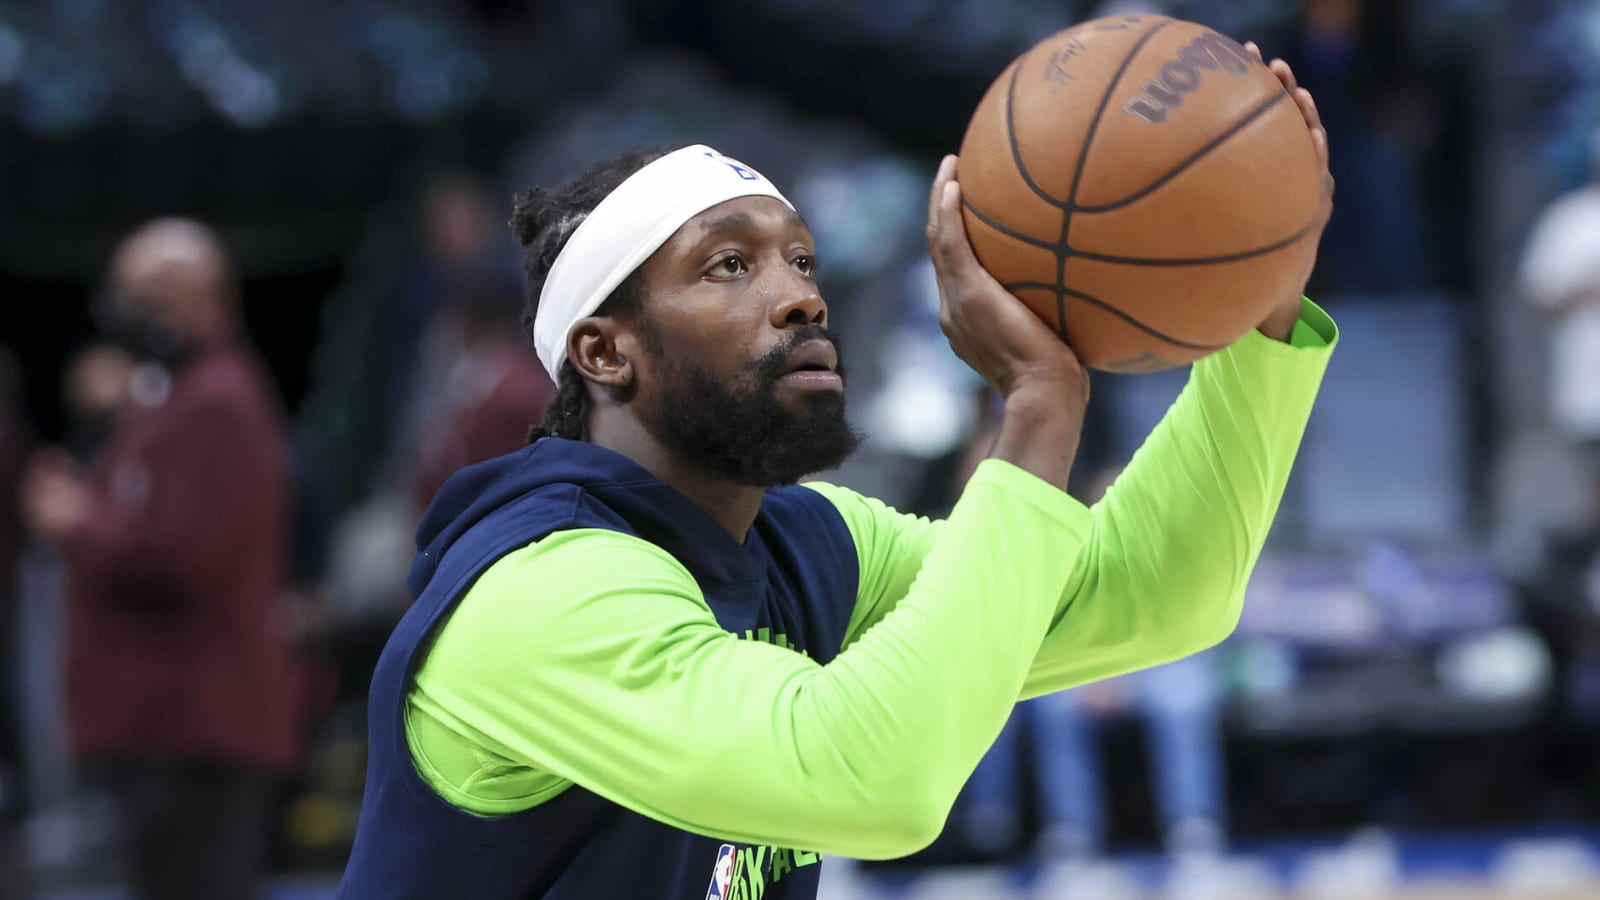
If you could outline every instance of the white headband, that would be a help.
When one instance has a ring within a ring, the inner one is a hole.
[[[574,231],[550,269],[540,295],[534,326],[534,345],[539,358],[554,381],[567,354],[567,338],[574,323],[592,314],[633,271],[690,219],[723,202],[745,196],[771,196],[794,208],[768,180],[752,169],[703,145],[692,145],[665,155],[641,168],[605,197]]]

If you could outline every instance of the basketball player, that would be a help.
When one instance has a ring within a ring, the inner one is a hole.
[[[1072,351],[977,264],[962,227],[954,157],[944,159],[932,188],[927,234],[951,347],[1005,399],[998,437],[946,521],[917,520],[839,486],[795,481],[841,462],[858,442],[847,424],[837,342],[815,282],[816,249],[804,221],[756,170],[700,145],[669,152],[633,152],[601,163],[564,188],[519,195],[512,224],[527,249],[529,325],[538,355],[560,390],[536,440],[520,452],[462,470],[441,490],[422,522],[410,585],[418,599],[393,635],[373,678],[367,794],[341,898],[814,898],[822,853],[881,859],[914,853],[939,834],[956,795],[1018,700],[1173,659],[1218,643],[1236,624],[1247,578],[1270,525],[1337,331],[1311,302],[1287,295],[1260,329],[1194,366],[1189,386],[1103,501],[1088,510],[1063,491],[1090,386]],[[1326,144],[1311,100],[1276,63],[1320,149]]]

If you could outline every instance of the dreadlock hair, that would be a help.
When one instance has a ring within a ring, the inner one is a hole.
[[[669,147],[636,148],[601,161],[570,182],[556,189],[534,187],[515,196],[510,226],[526,251],[524,264],[527,277],[523,323],[525,332],[532,339],[539,300],[551,267],[573,233],[602,200],[639,169],[677,148]],[[590,404],[587,384],[570,359],[565,359],[558,372],[556,394],[541,424],[530,429],[529,442],[545,436],[585,440]],[[641,279],[637,270],[630,274],[596,311],[595,315],[628,316],[637,312],[642,301]]]

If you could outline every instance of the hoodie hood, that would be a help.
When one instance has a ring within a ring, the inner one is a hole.
[[[764,580],[766,567],[755,528],[742,545],[696,504],[624,455],[589,443],[555,438],[542,438],[522,450],[461,469],[445,482],[426,509],[415,535],[418,553],[406,582],[414,598],[422,595],[444,555],[467,533],[495,511],[530,494],[540,492],[549,501],[538,505],[549,517],[539,536],[568,527],[605,527],[636,535],[668,551],[706,588]]]

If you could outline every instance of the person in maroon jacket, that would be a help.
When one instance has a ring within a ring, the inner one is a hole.
[[[23,510],[31,530],[58,547],[64,564],[68,607],[67,716],[73,750],[90,771],[101,773],[125,813],[138,889],[146,900],[253,898],[268,838],[274,778],[296,768],[301,752],[298,671],[287,634],[284,602],[290,495],[288,447],[275,391],[242,340],[233,277],[225,252],[210,230],[192,221],[165,219],[142,227],[119,248],[110,267],[108,308],[119,336],[141,359],[126,409],[90,471],[82,473],[63,450],[44,451],[34,460],[23,484]]]

